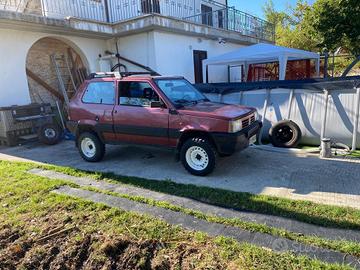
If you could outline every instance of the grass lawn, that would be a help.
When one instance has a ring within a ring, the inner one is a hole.
[[[324,205],[306,201],[293,200],[270,196],[246,193],[188,184],[180,184],[169,180],[165,181],[159,181],[139,178],[135,177],[119,176],[111,173],[87,172],[71,168],[51,166],[32,165],[41,168],[50,169],[67,174],[75,176],[84,176],[91,177],[98,180],[104,180],[117,183],[127,184],[151,190],[173,195],[190,198],[203,202],[215,205],[234,209],[250,211],[289,218],[308,223],[329,227],[360,230],[360,210],[348,207],[343,207]]]
[[[356,158],[360,158],[360,150],[356,150],[352,152],[347,156],[355,157]]]
[[[343,266],[331,265],[303,257],[298,257],[288,253],[278,254],[266,249],[256,247],[246,244],[239,244],[230,239],[222,237],[212,238],[201,233],[185,231],[178,227],[171,226],[162,221],[148,216],[127,212],[82,200],[50,193],[55,188],[65,184],[73,185],[60,180],[53,180],[28,174],[27,170],[39,165],[14,163],[0,161],[0,269],[46,269],[50,268],[63,269],[79,269],[83,267],[87,269],[255,269],[347,269]],[[165,184],[174,185],[170,181]],[[136,179],[141,182],[145,180]]]

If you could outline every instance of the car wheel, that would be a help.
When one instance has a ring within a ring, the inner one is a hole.
[[[61,137],[61,130],[59,126],[55,124],[51,123],[48,123],[41,126],[38,131],[38,135],[39,141],[45,144],[50,145],[54,145],[58,143],[60,141]]]
[[[85,132],[80,135],[78,139],[78,145],[80,154],[83,159],[89,162],[96,162],[102,160],[105,154],[105,146],[95,134],[87,132]]]
[[[200,138],[193,138],[186,141],[183,145],[181,149],[180,155],[182,163],[186,170],[190,172],[191,174],[199,176],[205,176],[211,173],[214,169],[216,164],[217,154],[216,150],[213,146],[208,140]]]
[[[289,148],[296,147],[300,141],[302,136],[301,131],[299,127],[295,122],[288,120],[284,120],[277,123],[270,129],[269,134],[270,140],[273,145],[277,147]]]

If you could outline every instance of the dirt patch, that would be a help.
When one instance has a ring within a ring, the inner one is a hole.
[[[65,269],[99,269],[108,270],[117,269],[125,270],[148,269],[162,270],[183,269],[193,269],[196,262],[203,260],[202,256],[206,252],[206,248],[194,247],[189,243],[185,243],[174,245],[167,244],[157,240],[136,240],[128,238],[124,236],[104,235],[99,232],[90,234],[83,234],[78,230],[66,230],[64,234],[59,228],[48,229],[46,234],[31,238],[24,235],[20,237],[20,233],[7,228],[0,233],[0,242],[3,247],[0,251],[0,269]],[[215,258],[213,260],[211,269],[223,269]]]

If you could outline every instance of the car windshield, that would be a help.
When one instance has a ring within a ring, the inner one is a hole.
[[[185,79],[158,79],[154,81],[163,92],[170,100],[172,102],[177,106],[181,107],[185,105],[194,104],[204,101],[208,101],[209,100]]]

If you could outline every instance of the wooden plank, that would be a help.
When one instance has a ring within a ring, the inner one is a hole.
[[[64,101],[64,97],[55,89],[43,80],[30,70],[27,68],[26,67],[26,72],[28,76],[36,82],[43,87],[49,92],[53,95],[58,98],[63,102]]]

